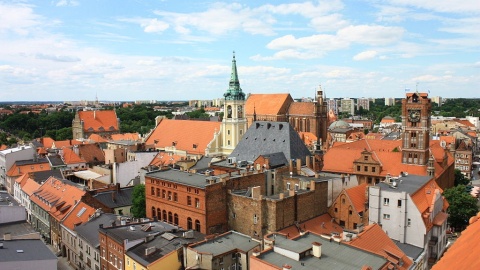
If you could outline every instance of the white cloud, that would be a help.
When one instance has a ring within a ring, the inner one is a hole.
[[[162,32],[169,28],[169,24],[161,21],[159,21],[156,19],[152,19],[150,20],[145,20],[145,21],[141,23],[141,27],[143,27],[145,32],[147,33],[151,33]]]
[[[35,14],[30,6],[26,5],[11,5],[0,3],[0,33],[4,32],[12,32],[16,34],[23,35],[30,34],[34,27],[41,25],[41,17]]]
[[[352,25],[342,29],[338,31],[337,36],[341,39],[356,43],[370,45],[374,46],[379,45],[387,45],[401,40],[402,36],[406,30],[400,27],[390,27],[378,25]]]
[[[378,52],[376,51],[371,50],[369,51],[365,51],[358,54],[353,57],[353,60],[358,61],[368,60],[373,59],[378,55]]]
[[[64,6],[78,6],[79,4],[79,2],[74,0],[61,0],[59,1],[58,1],[55,5],[59,7]]]
[[[401,6],[413,7],[437,12],[452,13],[480,13],[480,5],[478,0],[465,0],[461,1],[441,0],[390,0],[389,2],[396,5]]]
[[[331,14],[323,16],[316,17],[312,19],[310,23],[314,29],[320,32],[332,31],[336,31],[342,28],[347,26],[349,23],[348,21],[343,19],[341,14],[337,13],[333,14]]]
[[[344,7],[343,3],[338,0],[334,0],[332,1],[319,1],[317,5],[316,5],[311,2],[281,4],[277,6],[271,5],[265,5],[258,8],[258,9],[276,14],[286,15],[293,14],[297,14],[303,16],[307,18],[313,18],[317,16],[340,10]]]

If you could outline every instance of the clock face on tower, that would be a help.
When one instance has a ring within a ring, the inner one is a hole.
[[[408,117],[409,121],[414,122],[418,122],[420,119],[420,110],[409,110],[408,113]]]

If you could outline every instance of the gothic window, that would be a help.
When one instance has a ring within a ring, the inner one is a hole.
[[[158,220],[161,220],[161,209],[159,208],[157,208],[157,216]]]
[[[174,216],[174,225],[178,225],[178,214],[175,213]]]
[[[168,222],[171,223],[173,222],[173,217],[172,212],[168,212]]]

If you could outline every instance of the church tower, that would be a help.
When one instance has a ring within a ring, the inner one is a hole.
[[[429,145],[431,125],[431,101],[428,97],[428,93],[420,93],[416,92],[414,93],[407,93],[406,98],[402,100],[402,129],[403,133],[402,138],[402,163],[409,164],[426,165],[430,157]]]
[[[327,137],[327,125],[328,123],[327,114],[328,105],[325,98],[325,94],[321,86],[319,86],[316,92],[316,97],[314,111],[316,132],[318,139],[317,146],[325,145]]]
[[[236,64],[235,53],[233,54],[231,76],[228,89],[224,95],[225,100],[224,105],[224,116],[222,122],[222,135],[223,155],[229,155],[234,149],[247,129],[247,120],[245,116],[245,93],[243,93],[239,82]]]

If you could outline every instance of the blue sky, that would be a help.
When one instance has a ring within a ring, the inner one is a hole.
[[[328,97],[403,97],[405,88],[428,92],[431,96],[454,97],[480,97],[480,7],[478,0],[454,1],[450,0],[282,1],[240,1],[236,2],[128,0],[83,1],[79,0],[27,1],[0,1],[0,101],[56,101],[93,100],[97,95],[99,100],[176,100],[220,98],[228,87],[232,56],[235,50],[240,81],[243,91],[247,93],[289,93],[295,98],[312,97],[317,86],[321,84]]]

